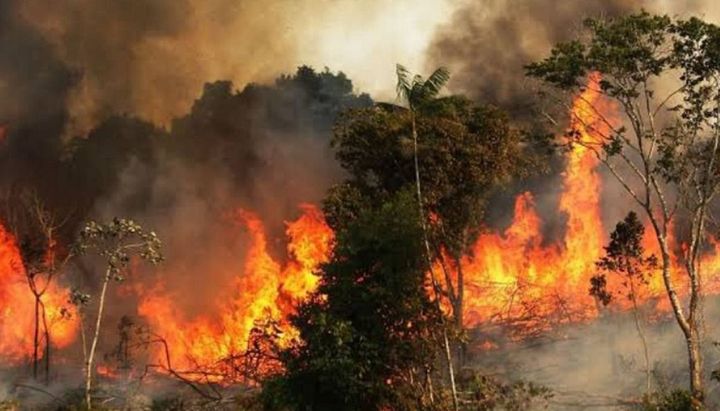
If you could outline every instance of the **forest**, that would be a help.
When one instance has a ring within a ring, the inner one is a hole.
[[[501,1],[422,6],[407,15],[437,14],[448,21],[430,28],[422,65],[384,30],[411,33],[389,4],[368,1],[366,10],[351,1],[232,5],[232,1],[58,2],[8,0],[0,8],[0,410],[222,410],[315,411],[608,410],[671,411],[720,409],[720,109],[720,26],[714,23],[715,6],[700,0],[685,8],[641,2],[591,0],[561,7],[549,0]],[[371,62],[309,53],[305,41],[320,50],[338,42]],[[339,40],[319,38],[312,25],[331,27],[333,19],[341,23]],[[358,41],[344,25],[361,18],[369,24]]]

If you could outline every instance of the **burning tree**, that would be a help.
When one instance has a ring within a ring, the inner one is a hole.
[[[509,119],[505,113],[490,106],[475,105],[459,96],[440,98],[438,94],[450,77],[446,69],[440,67],[426,79],[419,75],[411,76],[405,67],[397,65],[397,90],[399,99],[406,109],[399,113],[409,119],[412,140],[413,182],[415,186],[423,224],[427,233],[426,250],[428,257],[440,262],[444,281],[444,292],[451,305],[455,324],[460,329],[464,326],[463,315],[465,283],[461,259],[469,250],[482,228],[483,209],[488,195],[499,183],[507,182],[510,178],[525,175],[533,162],[522,148],[523,143],[529,143],[518,130],[511,127]],[[432,127],[444,123],[439,130]]]
[[[106,266],[102,281],[95,323],[90,344],[89,351],[87,351],[85,331],[83,326],[83,344],[85,360],[85,402],[89,410],[92,406],[91,395],[94,357],[99,339],[103,314],[108,286],[111,280],[122,281],[132,256],[137,256],[154,264],[162,260],[160,249],[161,243],[155,232],[145,232],[141,226],[131,220],[117,218],[109,223],[101,224],[94,222],[88,222],[81,231],[76,247],[76,253],[80,255],[84,254],[91,250],[105,260]],[[88,304],[89,296],[77,293],[73,293],[73,302],[79,305],[84,305]]]
[[[32,209],[40,234],[36,241],[27,238],[21,243],[20,248],[26,267],[26,277],[30,290],[33,294],[35,307],[33,341],[33,377],[37,379],[39,362],[41,357],[39,353],[40,345],[40,329],[41,323],[44,342],[44,363],[46,383],[50,380],[50,358],[51,336],[47,310],[44,298],[55,278],[70,259],[71,255],[66,252],[64,257],[58,254],[56,232],[59,226],[55,221],[51,213],[35,198]]]
[[[29,290],[33,296],[32,378],[38,379],[41,359],[44,365],[45,383],[50,381],[51,349],[53,342],[51,329],[61,320],[67,320],[65,334],[73,335],[74,329],[70,311],[59,303],[64,297],[64,290],[57,283],[57,278],[71,258],[71,254],[58,245],[59,233],[65,221],[60,221],[46,206],[35,191],[29,190],[13,193],[17,200],[11,204],[9,200],[3,215],[14,234],[19,239],[18,250],[21,261],[15,262],[19,265],[14,269],[24,274]],[[13,320],[22,323],[19,318]]]
[[[658,245],[663,281],[673,312],[687,345],[691,392],[696,409],[704,402],[703,365],[701,347],[703,276],[701,261],[711,227],[714,201],[720,185],[719,147],[720,143],[720,28],[697,19],[678,20],[643,12],[614,19],[589,19],[585,21],[586,34],[575,40],[557,45],[547,59],[527,66],[528,74],[561,91],[575,92],[580,89],[590,88],[616,103],[628,127],[622,127],[608,116],[605,105],[587,101],[585,110],[602,124],[602,130],[595,130],[593,140],[580,139],[575,131],[568,134],[572,143],[582,145],[594,153],[645,214]],[[671,222],[680,220],[686,222],[687,234],[681,256],[682,268],[674,265],[670,240],[673,234]]]

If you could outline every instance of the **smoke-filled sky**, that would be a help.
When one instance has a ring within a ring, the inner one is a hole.
[[[292,73],[302,64],[345,72],[357,92],[367,92],[376,100],[390,100],[394,98],[395,63],[403,63],[412,70],[426,73],[443,64],[451,70],[450,92],[466,94],[480,102],[500,105],[518,118],[528,113],[533,94],[523,75],[523,65],[544,56],[554,43],[568,38],[577,31],[583,18],[592,15],[612,15],[642,7],[671,14],[698,14],[712,21],[720,15],[720,7],[707,0],[676,2],[665,0],[595,0],[563,2],[551,0],[431,0],[419,2],[408,0],[270,0],[147,0],[98,1],[94,0],[4,0],[0,4],[0,126],[8,125],[11,146],[7,171],[22,176],[32,172],[50,174],[36,165],[54,161],[63,150],[58,134],[66,142],[72,137],[84,137],[113,114],[131,114],[170,131],[173,120],[187,115],[203,93],[207,82],[231,80],[233,90],[243,90],[248,83],[272,84],[282,73]],[[263,134],[250,130],[249,146],[268,139]],[[283,147],[286,153],[309,152],[295,149],[300,143]],[[204,144],[203,130],[194,130],[197,144]],[[317,145],[326,148],[329,135],[322,135]],[[289,133],[309,135],[315,132],[297,129]],[[318,164],[305,158],[296,164]],[[247,164],[234,172],[246,174]],[[332,154],[325,153],[325,159],[332,163]],[[334,180],[323,173],[322,181]]]
[[[428,0],[420,2],[409,0],[301,0],[202,0],[97,1],[93,0],[28,0],[14,3],[9,11],[25,19],[56,47],[58,54],[81,78],[69,97],[71,119],[68,134],[85,132],[100,119],[115,111],[136,114],[162,124],[187,111],[207,80],[230,79],[239,87],[249,82],[267,82],[301,64],[342,70],[353,80],[357,88],[381,99],[392,99],[394,83],[394,64],[400,62],[417,71],[427,71],[440,64],[447,65],[455,75],[450,89],[486,98],[493,102],[518,106],[517,96],[523,96],[522,64],[545,54],[552,43],[570,35],[585,15],[612,14],[640,6],[673,14],[689,11],[702,14],[712,20],[720,10],[710,1],[673,2],[666,0],[599,0],[562,2],[551,0]]]
[[[56,46],[60,56],[70,65],[81,72],[82,79],[71,95],[70,106],[74,129],[83,131],[110,112],[129,112],[165,124],[173,117],[186,112],[206,81],[231,80],[240,87],[249,82],[269,82],[281,73],[294,71],[295,67],[303,64],[345,71],[361,90],[385,96],[392,96],[395,62],[402,62],[410,67],[421,68],[424,51],[438,25],[451,15],[449,4],[444,0],[415,1],[347,0],[274,0],[270,1],[202,0],[99,1],[91,0],[56,1],[31,0],[16,3],[16,11]]]

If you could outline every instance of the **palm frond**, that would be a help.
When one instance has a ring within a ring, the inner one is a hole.
[[[400,64],[396,64],[396,68],[397,82],[396,89],[397,97],[401,100],[403,100],[409,103],[412,86],[410,79],[410,73],[407,68]]]
[[[426,80],[420,75],[414,75],[411,80],[411,74],[407,68],[400,64],[396,64],[396,72],[398,80],[396,90],[398,98],[408,104],[411,110],[423,101],[435,98],[449,80],[450,76],[449,72],[445,67],[441,67],[435,70],[430,77]]]
[[[424,91],[424,97],[429,98],[433,98],[438,95],[441,89],[446,85],[450,78],[450,74],[448,69],[444,67],[439,67],[441,68],[436,69],[424,83],[423,87]]]

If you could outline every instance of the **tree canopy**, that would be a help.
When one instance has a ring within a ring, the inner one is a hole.
[[[465,229],[475,230],[480,228],[484,201],[497,184],[527,171],[530,160],[525,156],[522,133],[513,128],[507,115],[497,108],[477,105],[462,96],[452,96],[422,103],[417,109],[420,114],[417,119],[418,137],[418,159],[425,206],[430,215],[435,215],[448,232],[458,235]],[[371,108],[350,110],[341,117],[335,129],[333,142],[338,160],[350,176],[343,184],[334,187],[325,204],[325,210],[331,225],[339,226],[345,221],[351,221],[364,205],[380,203],[390,195],[414,184],[414,173],[409,111],[394,106],[380,105]],[[461,239],[453,238],[446,244],[461,249]]]

